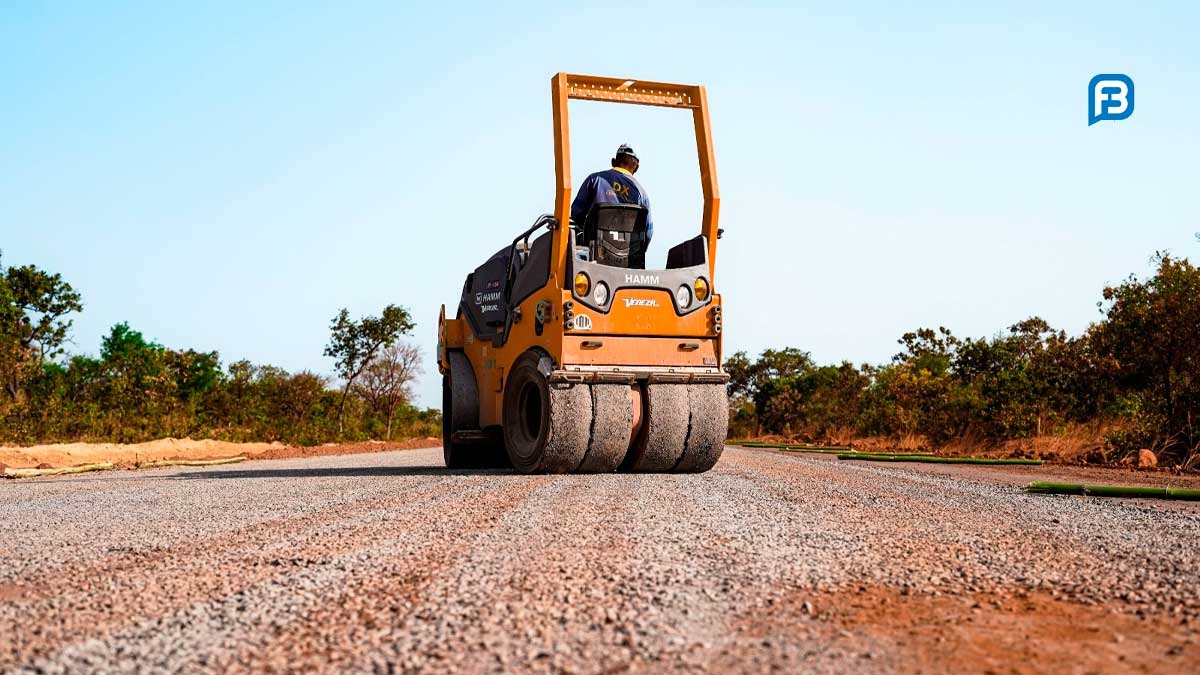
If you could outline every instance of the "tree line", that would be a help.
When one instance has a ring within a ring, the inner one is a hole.
[[[345,308],[334,317],[325,354],[334,360],[337,379],[306,370],[292,373],[278,367],[241,360],[225,365],[217,352],[170,348],[149,340],[127,323],[117,323],[102,339],[98,356],[65,353],[74,314],[83,311],[82,296],[60,275],[31,266],[0,267],[0,441],[23,444],[66,441],[138,442],[163,437],[204,437],[235,441],[273,441],[309,445],[327,442],[440,435],[441,411],[413,406],[411,386],[422,372],[420,348],[401,339],[415,327],[406,308],[389,304],[380,315],[353,319]]]
[[[870,436],[923,438],[934,444],[965,438],[996,442],[1060,434],[1085,427],[1102,433],[1106,452],[1115,459],[1143,447],[1183,464],[1200,462],[1200,271],[1186,258],[1159,254],[1153,275],[1104,288],[1098,306],[1102,317],[1079,336],[1070,336],[1033,316],[990,338],[960,338],[946,328],[921,328],[900,336],[900,350],[889,363],[820,365],[799,348],[768,349],[752,360],[744,351],[729,356],[732,437],[779,434],[810,440]],[[415,327],[406,308],[390,305],[379,315],[353,319],[345,308],[332,319],[325,355],[333,359],[336,377],[239,361],[223,365],[218,352],[164,347],[125,323],[116,324],[102,340],[98,356],[65,353],[74,314],[83,310],[81,295],[59,275],[30,266],[0,267],[0,442],[26,443],[82,440],[134,442],[167,436],[314,444],[333,441],[439,435],[440,411],[412,406],[411,385],[421,373],[421,350],[401,339]]]
[[[1200,271],[1186,259],[1157,253],[1155,272],[1147,279],[1131,276],[1121,283],[1104,288],[1098,306],[1102,317],[1079,336],[1070,336],[1037,317],[1027,319],[990,338],[960,338],[946,328],[920,328],[899,338],[900,350],[889,363],[880,365],[817,365],[808,353],[795,348],[768,349],[752,360],[744,351],[733,354],[725,364],[731,376],[731,436],[782,434],[812,440],[857,436],[922,437],[936,445],[956,438],[1001,441],[1059,434],[1084,427],[1102,433],[1104,453],[1114,460],[1146,447],[1181,464],[1196,465],[1200,460]]]

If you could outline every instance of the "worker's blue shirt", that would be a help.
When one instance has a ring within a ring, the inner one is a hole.
[[[593,205],[611,203],[635,204],[647,209],[647,242],[653,235],[653,224],[649,213],[650,205],[644,189],[631,173],[622,168],[614,168],[609,170],[593,173],[586,178],[572,204],[571,217],[574,222],[582,224]]]

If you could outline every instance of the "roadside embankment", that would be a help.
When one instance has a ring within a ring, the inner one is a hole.
[[[370,441],[346,444],[333,443],[316,446],[295,446],[278,443],[236,443],[209,439],[165,438],[147,442],[131,444],[109,443],[76,443],[52,444],[22,447],[0,446],[0,469],[56,469],[110,463],[122,468],[137,468],[163,462],[217,460],[238,457],[253,459],[278,459],[424,448],[440,446],[440,439],[430,438],[409,439],[398,441]]]

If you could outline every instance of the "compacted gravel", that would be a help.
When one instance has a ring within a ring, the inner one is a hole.
[[[119,472],[0,484],[0,672],[450,671],[455,672],[786,671],[1197,672],[1200,668],[1200,511],[1194,505],[1022,494],[1009,473],[846,462],[815,456],[729,448],[715,470],[705,474],[521,476],[500,471],[444,471],[439,449],[257,462],[222,467]],[[1044,475],[1032,466],[1022,481]]]

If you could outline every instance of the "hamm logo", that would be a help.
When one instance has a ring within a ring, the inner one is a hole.
[[[660,283],[659,276],[646,274],[625,274],[625,284],[651,285],[656,286]]]

